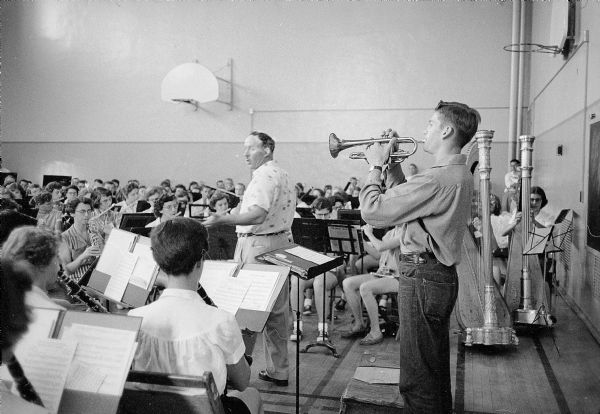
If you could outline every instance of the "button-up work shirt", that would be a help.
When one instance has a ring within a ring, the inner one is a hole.
[[[287,172],[280,167],[275,161],[271,160],[262,165],[253,172],[253,176],[245,192],[241,203],[240,214],[248,212],[249,208],[253,206],[257,206],[267,211],[267,215],[263,223],[254,225],[236,226],[236,233],[242,233],[265,234],[290,230],[295,210],[295,190]]]
[[[401,253],[432,251],[440,262],[448,266],[457,264],[460,260],[462,239],[470,217],[471,200],[473,189],[473,178],[466,166],[466,155],[457,154],[448,156],[432,167],[406,181],[399,165],[390,168],[386,182],[388,190],[382,194],[381,172],[377,170],[370,172],[360,193],[361,214],[365,221],[375,227],[383,227],[393,225],[401,227]],[[424,229],[418,219],[422,220]]]

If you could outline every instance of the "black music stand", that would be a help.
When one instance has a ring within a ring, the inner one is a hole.
[[[296,247],[300,246],[308,250],[312,250],[299,244],[296,244],[264,253],[256,257],[256,259],[277,265],[286,266],[290,268],[289,277],[294,274],[299,278],[307,280],[312,279],[317,276],[340,265],[343,261],[341,257],[334,257],[324,263],[318,264],[297,256],[290,252]],[[314,222],[318,221],[323,222],[322,220],[308,219],[294,219],[293,231],[300,237],[300,233],[304,230],[311,231],[315,229],[321,229],[326,230],[326,226]],[[296,343],[296,413],[299,413],[299,358],[300,350],[299,345],[300,341],[299,337]],[[299,326],[300,318],[300,289],[298,289],[297,296],[296,325]],[[311,220],[304,225],[296,220]],[[320,236],[327,234],[323,232]],[[318,253],[313,250],[313,253]]]
[[[524,255],[537,255],[543,262],[544,291],[547,283],[550,291],[548,296],[544,295],[548,302],[548,312],[552,312],[552,296],[556,282],[556,262],[554,257],[555,253],[564,251],[564,242],[566,237],[572,230],[573,210],[565,209],[560,212],[552,226],[539,228],[534,226],[528,233],[529,235],[527,243],[523,252]],[[548,273],[552,275],[549,281],[546,280]],[[547,267],[550,260],[550,269]]]
[[[302,221],[303,225],[299,230],[309,231],[322,247],[322,253],[332,253],[340,257],[344,257],[351,254],[359,254],[363,252],[362,235],[359,226],[356,221],[350,220],[328,220],[306,219],[306,222]],[[303,353],[307,352],[314,347],[324,347],[330,350],[335,358],[340,357],[335,347],[328,337],[327,340],[320,342],[313,342],[304,347]],[[325,288],[326,284],[326,274],[323,272],[324,278],[322,323],[324,328],[326,323],[327,311],[324,305],[327,292]],[[299,236],[301,240],[306,239],[305,234],[300,233]],[[299,297],[298,299],[298,313],[299,311]],[[314,231],[318,229],[319,233]]]
[[[233,225],[218,225],[214,226],[208,227],[208,240],[209,244],[208,257],[212,260],[230,260],[234,258],[237,241],[236,227]]]

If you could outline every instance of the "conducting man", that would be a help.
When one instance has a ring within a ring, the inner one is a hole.
[[[252,179],[244,193],[239,214],[233,214],[221,216],[213,215],[203,223],[207,226],[226,224],[235,224],[238,237],[234,260],[241,263],[256,263],[256,256],[265,252],[291,244],[291,226],[296,205],[294,186],[287,173],[273,159],[275,141],[267,134],[254,131],[244,141],[244,154],[246,161],[252,171]],[[288,386],[289,366],[287,347],[287,341],[289,321],[289,288],[286,280],[274,305],[263,332],[265,350],[266,370],[259,371],[259,378],[279,386]],[[252,354],[257,333],[246,330],[243,335],[247,354]]]
[[[366,150],[366,157],[371,167],[360,195],[361,213],[366,222],[376,227],[400,226],[399,269],[399,292],[398,297],[400,352],[400,376],[399,387],[404,399],[406,413],[452,413],[452,405],[448,330],[450,315],[457,297],[458,281],[455,266],[460,260],[460,246],[469,216],[472,191],[472,177],[465,164],[466,156],[459,153],[474,135],[480,120],[479,112],[463,104],[440,101],[425,129],[423,149],[435,157],[434,166],[406,181],[399,163],[389,165],[386,181],[388,191],[382,192],[382,170],[387,164],[395,139],[385,146],[379,143],[369,146]],[[398,135],[391,131],[390,137]]]

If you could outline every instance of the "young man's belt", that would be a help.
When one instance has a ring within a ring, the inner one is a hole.
[[[399,259],[401,262],[414,264],[437,263],[438,261],[434,254],[430,252],[423,252],[419,253],[418,252],[414,253],[409,253],[405,254],[401,253],[399,256]]]
[[[254,233],[237,233],[237,236],[240,237],[244,237],[263,236],[270,236],[282,234],[288,232],[285,230],[280,230],[282,231],[271,233],[256,234]]]

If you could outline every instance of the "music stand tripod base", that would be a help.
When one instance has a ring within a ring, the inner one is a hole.
[[[465,346],[480,345],[503,345],[508,346],[513,345],[517,346],[519,341],[513,328],[505,327],[480,327],[478,328],[466,328],[464,335],[463,342]]]
[[[307,353],[310,348],[315,347],[324,347],[328,349],[332,352],[333,357],[337,358],[341,355],[338,354],[336,349],[334,345],[328,340],[327,341],[319,342],[314,342],[307,345],[300,351],[303,353]]]

